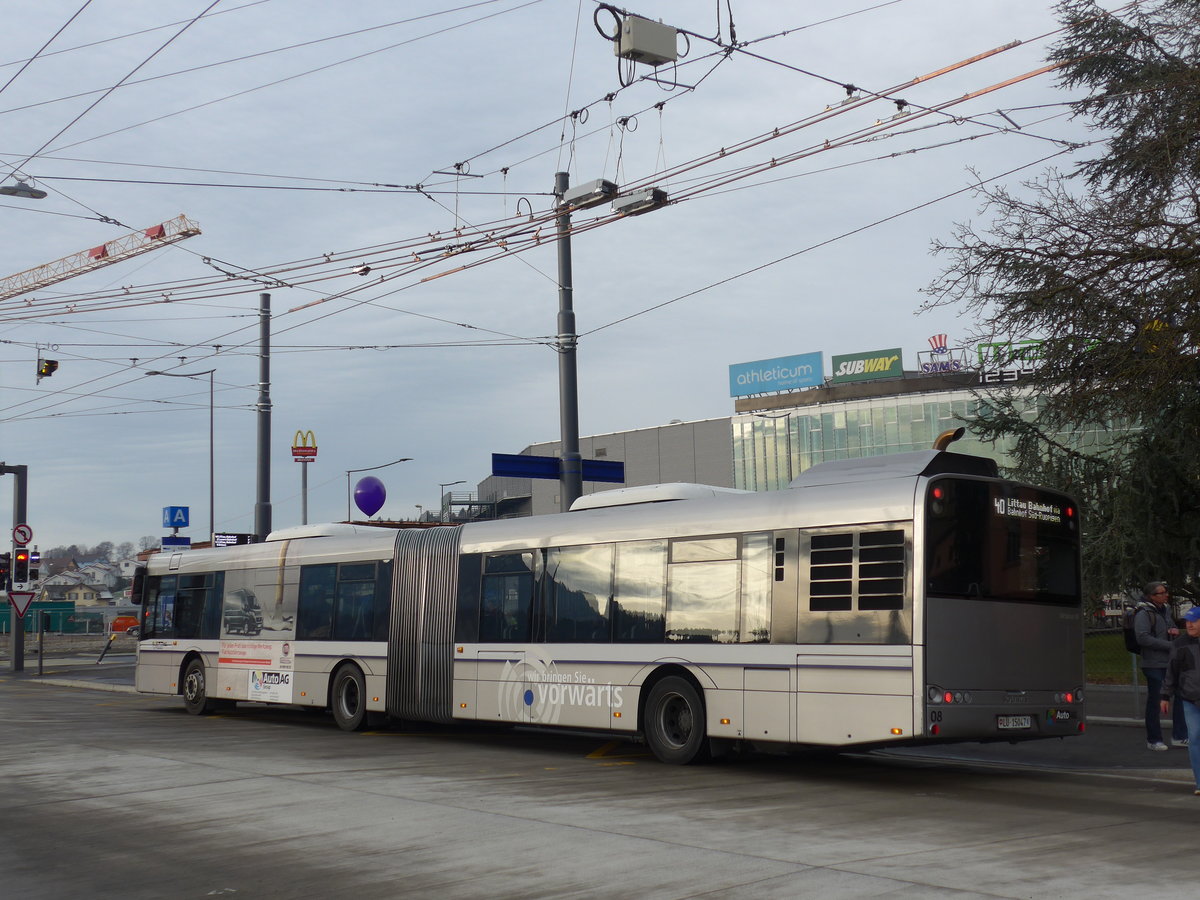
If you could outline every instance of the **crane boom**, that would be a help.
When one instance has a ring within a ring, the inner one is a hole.
[[[98,246],[46,264],[0,279],[0,301],[31,292],[85,273],[180,241],[201,233],[198,224],[182,215],[141,231],[133,232]]]

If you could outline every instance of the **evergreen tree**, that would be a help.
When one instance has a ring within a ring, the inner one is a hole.
[[[1080,499],[1085,512],[1085,582],[1096,596],[1160,577],[1181,593],[1192,593],[1200,552],[1200,132],[1200,0],[1149,0],[1108,13],[1091,0],[1064,0],[1057,9],[1067,31],[1052,52],[1063,86],[1088,92],[1073,108],[1097,134],[1099,151],[1071,173],[1048,172],[1021,190],[984,190],[990,221],[985,227],[958,226],[951,241],[935,242],[935,251],[949,257],[949,268],[930,286],[931,306],[955,304],[973,314],[985,339],[1041,337],[1040,366],[1027,382],[1039,408],[1034,418],[1020,389],[990,393],[974,426],[979,437],[1015,440],[1014,475],[1067,489]],[[1098,428],[1114,429],[1102,441],[1063,438]]]

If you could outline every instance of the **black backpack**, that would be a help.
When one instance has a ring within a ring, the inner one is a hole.
[[[1136,614],[1139,610],[1148,608],[1140,604],[1128,605],[1123,609],[1121,619],[1123,639],[1127,651],[1140,656],[1142,648],[1138,643],[1134,626]],[[1157,617],[1156,611],[1150,609],[1150,628],[1151,634],[1155,634],[1156,630],[1155,624]]]
[[[1121,617],[1122,632],[1126,651],[1131,653],[1140,655],[1141,648],[1137,641],[1136,634],[1134,628],[1134,622],[1138,607],[1136,605],[1132,606],[1126,605],[1123,610]]]

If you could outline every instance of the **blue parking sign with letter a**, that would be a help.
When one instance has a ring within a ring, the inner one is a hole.
[[[189,507],[177,506],[170,506],[162,508],[163,516],[163,528],[180,528],[189,526]]]

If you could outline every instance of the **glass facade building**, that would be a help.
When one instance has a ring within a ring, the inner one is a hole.
[[[929,449],[940,434],[963,425],[976,411],[979,400],[970,389],[959,389],[834,401],[767,412],[751,413],[734,416],[731,423],[735,488],[750,490],[772,490],[785,487],[805,469],[824,461]],[[954,446],[955,451],[992,457],[1004,463],[1004,448],[974,440],[968,435]]]
[[[736,415],[731,420],[734,487],[747,490],[771,490],[783,488],[808,467],[825,461],[931,449],[939,434],[967,425],[986,401],[975,388],[958,388],[837,400]],[[1009,464],[1010,441],[986,442],[973,438],[969,432],[952,446],[954,451],[993,458],[1002,466]],[[1058,435],[1064,444],[1086,450],[1095,450],[1110,442],[1114,433],[1125,429],[1129,425],[1112,425]],[[1017,399],[1025,405],[1021,414],[1031,420],[1038,415],[1038,397],[1028,394]]]

